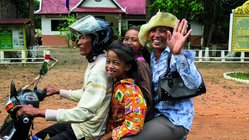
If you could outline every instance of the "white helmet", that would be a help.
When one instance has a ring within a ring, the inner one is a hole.
[[[74,35],[79,36],[80,34],[84,34],[89,35],[89,34],[94,36],[93,45],[95,49],[104,51],[112,42],[113,40],[113,33],[112,28],[111,28],[109,23],[106,21],[102,19],[96,18],[91,15],[88,15],[78,20],[71,25],[70,24],[69,28]]]

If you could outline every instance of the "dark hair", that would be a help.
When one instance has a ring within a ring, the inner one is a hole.
[[[141,53],[144,58],[149,65],[150,63],[150,57],[151,55],[149,51],[146,46],[142,46]],[[140,26],[138,26],[132,25],[132,27],[131,25],[125,33],[124,35],[125,37],[126,32],[130,31],[131,30],[135,30],[139,32],[140,30]]]
[[[141,52],[142,55],[148,64],[150,65],[150,62],[151,54],[146,46],[144,47],[142,47]]]
[[[135,30],[139,32],[140,30],[140,26],[137,26],[133,25],[131,26],[130,26],[126,32],[130,30]]]
[[[112,43],[107,49],[107,51],[111,51],[115,52],[119,59],[120,59],[125,62],[125,64],[131,65],[131,68],[128,72],[127,70],[127,74],[130,78],[134,78],[134,75],[137,74],[137,64],[135,56],[131,47],[122,43],[121,41],[116,41]]]

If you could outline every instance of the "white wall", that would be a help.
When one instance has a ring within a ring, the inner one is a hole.
[[[61,33],[58,31],[51,31],[51,20],[55,20],[55,19],[59,20],[61,18],[45,18],[45,16],[42,16],[42,35],[57,35]],[[113,25],[112,27],[115,35],[118,34],[118,21],[119,17],[117,15],[114,15],[110,16],[105,16],[105,18],[108,22],[112,23]],[[97,14],[96,16],[104,16],[104,15]]]
[[[41,20],[42,22],[42,26],[41,24],[42,28],[42,35],[58,35],[61,33],[58,31],[51,31],[51,20],[60,20],[63,18],[48,18],[47,16],[47,18],[43,15]]]
[[[107,8],[105,7],[112,8],[116,8],[117,6],[110,0],[102,0],[99,2],[94,1],[96,0],[87,0],[80,6],[83,7],[103,7]]]
[[[202,25],[195,22],[190,22],[192,30],[191,36],[192,35],[202,35]]]

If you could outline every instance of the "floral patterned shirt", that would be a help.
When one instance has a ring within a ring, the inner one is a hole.
[[[108,132],[112,132],[112,138],[113,140],[117,140],[125,136],[134,135],[138,133],[142,130],[147,109],[146,101],[143,97],[143,95],[139,87],[135,84],[133,79],[123,79],[116,83],[115,82],[114,88],[113,95],[111,103],[111,113],[108,125]]]

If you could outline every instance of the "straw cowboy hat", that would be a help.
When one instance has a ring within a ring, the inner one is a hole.
[[[150,30],[155,27],[160,26],[165,26],[169,27],[174,28],[177,20],[178,20],[175,16],[170,13],[164,12],[157,12],[156,15],[155,15],[150,19],[148,23],[142,25],[139,32],[138,37],[140,42],[144,47],[145,45],[148,41],[148,35]]]

